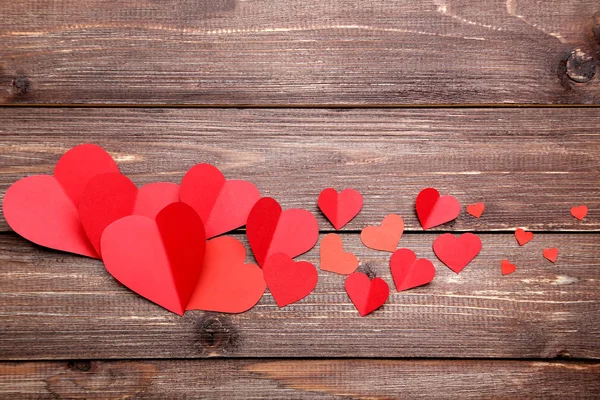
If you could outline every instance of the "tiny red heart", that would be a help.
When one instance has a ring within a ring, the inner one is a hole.
[[[417,215],[422,226],[425,230],[445,223],[457,218],[460,212],[460,204],[457,199],[452,196],[440,196],[439,192],[433,188],[426,188],[419,193],[416,199],[416,209]]]
[[[363,197],[359,192],[353,189],[345,189],[338,193],[334,188],[326,188],[320,194],[318,200],[318,205],[322,212],[337,230],[339,230],[357,215],[360,211],[363,205]]]
[[[551,248],[547,248],[543,250],[543,256],[550,261],[554,263],[555,262],[556,262],[558,255],[558,249],[555,247]]]
[[[273,297],[280,308],[300,300],[309,295],[315,289],[318,279],[318,273],[314,265],[305,261],[295,261],[287,255],[283,253],[276,253],[267,258],[263,266],[263,272],[266,283]]]
[[[516,271],[516,266],[505,259],[506,260],[502,260],[501,265],[502,276],[503,275],[507,275],[511,274]]]
[[[448,232],[435,239],[433,245],[433,250],[437,257],[446,265],[456,273],[460,273],[479,253],[482,247],[482,243],[478,236],[472,233],[464,233],[457,238]]]
[[[387,300],[389,296],[389,286],[383,279],[379,278],[370,279],[365,273],[355,272],[347,277],[345,283],[345,289],[348,295],[361,316],[365,316],[382,306]]]
[[[534,235],[532,232],[528,232],[523,230],[522,228],[518,228],[515,232],[515,237],[520,246],[522,246],[529,242],[533,239]]]
[[[433,279],[436,271],[434,266],[428,259],[418,259],[415,253],[408,249],[399,249],[393,253],[390,259],[390,268],[395,285],[398,292],[416,287],[430,283]]]
[[[572,216],[579,220],[583,220],[587,215],[588,211],[588,207],[584,205],[583,205],[571,208],[571,212]]]
[[[468,213],[476,218],[480,218],[484,211],[485,207],[484,203],[480,202],[479,203],[467,205],[466,209],[467,213]]]

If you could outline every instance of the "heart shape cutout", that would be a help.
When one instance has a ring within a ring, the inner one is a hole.
[[[278,202],[272,198],[266,197],[256,202],[249,215],[246,226],[248,240],[254,255],[259,265],[263,266],[267,258],[276,253],[283,253],[292,258],[304,253],[311,249],[318,241],[318,224],[314,215],[308,211],[301,209],[290,209],[283,211]]]
[[[283,253],[275,253],[268,258],[262,267],[266,283],[277,305],[281,308],[289,304],[297,302],[310,294],[316,286],[318,279],[318,273],[314,265],[305,261],[295,261],[290,257]]]
[[[587,215],[588,211],[588,207],[584,205],[580,205],[582,206],[573,207],[570,211],[572,216],[579,220],[583,220]]]
[[[543,256],[550,261],[554,263],[556,262],[558,255],[558,249],[555,247],[551,248],[545,248],[543,251]]]
[[[179,188],[177,184],[162,182],[148,184],[139,189],[126,176],[119,173],[109,173],[98,175],[91,179],[83,192],[79,205],[79,216],[86,234],[97,253],[101,255],[100,243],[102,234],[105,228],[113,222],[121,218],[131,215],[142,215],[154,219],[160,210],[172,203],[179,201]]]
[[[502,275],[507,275],[511,274],[516,271],[516,266],[505,259],[506,260],[502,260],[501,265],[501,269]]]
[[[483,202],[479,202],[479,203],[467,205],[466,210],[469,214],[476,218],[480,218],[484,211],[485,207],[485,206]]]
[[[342,190],[339,194],[334,188],[326,188],[320,194],[318,200],[318,206],[337,231],[340,230],[359,213],[363,205],[363,197],[358,191],[349,188]]]
[[[266,288],[266,284],[263,275],[263,271],[256,264],[245,264],[246,250],[243,244],[235,238],[224,236],[207,241],[203,265],[194,291],[187,305],[186,310],[194,309],[208,311],[232,313],[239,313],[249,310],[260,300]]]
[[[479,237],[472,233],[465,233],[457,237],[447,232],[435,239],[433,243],[433,251],[440,260],[457,274],[459,273],[478,255],[482,248],[482,243]]]
[[[119,219],[106,227],[101,239],[101,246],[104,264],[108,272],[122,284],[140,295],[172,312],[183,315],[200,275],[204,257],[206,242],[202,220],[190,206],[180,202],[176,202],[169,205],[159,212],[154,219],[144,216],[132,215]]]
[[[434,279],[436,271],[434,265],[428,259],[418,259],[415,253],[408,249],[404,248],[398,250],[393,253],[390,259],[390,267],[394,283],[398,292],[424,285],[429,283]]]
[[[343,246],[342,239],[339,235],[332,233],[324,236],[320,245],[320,266],[321,270],[333,272],[340,274],[347,275],[353,273],[358,267],[359,262],[357,257],[352,253],[343,251]]]
[[[241,180],[227,180],[219,169],[209,164],[197,164],[188,171],[183,178],[180,187],[180,197],[181,201],[191,206],[200,216],[205,226],[207,239],[241,227],[245,225],[251,210],[260,197],[260,193],[255,185],[250,182]]]
[[[105,173],[119,173],[118,167],[109,154],[99,146],[91,144],[82,144],[68,151],[58,160],[53,175],[37,175],[24,178],[11,185],[5,193],[3,208],[4,217],[11,228],[24,238],[39,245],[50,248],[96,258],[98,254],[87,238],[79,217],[78,208],[82,193],[88,182],[97,175]]]
[[[377,250],[392,252],[396,249],[404,231],[404,223],[402,218],[396,214],[390,214],[385,217],[380,226],[368,226],[363,229],[360,236],[362,243],[367,247]]]
[[[382,306],[387,300],[389,296],[389,286],[383,279],[379,278],[370,279],[366,274],[359,272],[355,272],[347,277],[345,281],[345,289],[349,297],[361,316],[363,317],[367,315]]]
[[[523,230],[522,228],[518,228],[515,232],[515,237],[519,245],[522,246],[529,242],[533,239],[534,235],[532,232],[528,232]]]
[[[460,204],[457,199],[452,196],[440,196],[439,192],[433,188],[426,188],[419,193],[416,199],[416,210],[418,218],[424,230],[446,223],[457,218],[460,212]]]

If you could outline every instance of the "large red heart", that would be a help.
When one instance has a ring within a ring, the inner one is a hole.
[[[189,206],[179,201],[167,206],[152,219],[145,216],[133,215],[122,218],[112,223],[105,229],[101,239],[101,246],[103,258],[107,271],[122,284],[144,297],[173,312],[182,315],[193,292],[201,272],[206,244],[203,223],[195,211]]]
[[[360,211],[363,205],[363,197],[358,191],[349,188],[342,190],[339,194],[334,188],[326,188],[320,194],[318,200],[318,206],[327,218],[338,231],[357,215]]]
[[[393,253],[390,259],[390,268],[395,285],[398,292],[430,283],[434,279],[436,270],[433,264],[428,259],[417,259],[416,253],[406,248],[397,250]]]
[[[361,316],[365,316],[380,307],[386,302],[389,295],[389,286],[382,278],[375,278],[371,281],[368,276],[363,273],[355,272],[347,277],[345,281],[345,290]]]
[[[161,182],[148,184],[139,189],[125,176],[119,173],[108,173],[99,175],[90,180],[83,193],[79,205],[79,217],[89,239],[98,254],[101,254],[100,245],[102,233],[107,226],[119,219],[131,215],[142,215],[154,219],[158,212],[169,204],[179,201],[179,188],[177,184]]]
[[[460,212],[460,204],[457,199],[451,196],[444,196],[440,197],[439,192],[433,188],[426,188],[419,193],[416,199],[416,209],[418,217],[423,229],[428,229],[445,223],[457,218]]]
[[[210,240],[206,244],[206,251],[202,268],[196,287],[187,305],[186,310],[194,309],[219,312],[236,313],[243,312],[253,307],[261,298],[266,288],[263,272],[257,265],[244,263],[246,258],[246,251],[244,245],[235,238],[224,236]]]
[[[31,176],[20,180],[10,186],[4,197],[3,210],[5,219],[15,232],[38,245],[91,257],[99,257],[87,237],[79,218],[78,208],[81,196],[88,182],[95,176],[105,173],[118,173],[118,167],[109,154],[100,147],[92,144],[83,144],[68,151],[60,158],[55,167],[53,176],[47,175]]]
[[[457,238],[448,232],[435,239],[433,243],[433,250],[437,257],[446,265],[456,273],[460,273],[479,253],[482,247],[482,243],[478,236],[472,233],[464,233]]]
[[[260,198],[260,193],[254,184],[241,180],[226,180],[222,173],[214,166],[207,164],[197,164],[186,173],[181,183],[180,190],[180,197],[181,201],[193,207],[203,220],[205,226],[207,239],[235,229],[245,225],[251,209]]]
[[[268,257],[263,266],[264,279],[273,297],[280,308],[292,303],[299,301],[311,293],[316,286],[318,279],[318,273],[314,265],[308,262],[302,261],[297,262],[284,253],[276,253]]]
[[[248,240],[258,264],[262,266],[270,255],[277,253],[283,253],[292,258],[308,251],[315,245],[318,239],[318,224],[314,215],[304,209],[290,209],[283,211],[275,199],[267,197],[259,200],[252,209],[249,215],[246,227]]]

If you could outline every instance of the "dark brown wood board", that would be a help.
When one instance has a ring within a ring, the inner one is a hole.
[[[198,2],[192,0],[134,1],[96,0],[81,2],[61,0],[17,0],[4,2],[0,16],[0,104],[166,104],[209,105],[286,105],[555,104],[599,104],[598,61],[600,22],[595,15],[600,9],[597,0],[513,0],[501,1],[437,0],[409,1],[399,0],[351,1],[291,0],[268,1],[216,0]]]
[[[98,143],[110,151],[124,172],[140,185],[159,180],[179,183],[187,170],[198,162],[214,163],[230,178],[252,180],[265,195],[273,196],[285,207],[307,208],[318,216],[321,230],[333,229],[319,212],[316,204],[319,191],[330,186],[337,188],[353,187],[364,193],[365,209],[344,229],[357,231],[370,224],[377,224],[389,213],[396,212],[404,217],[407,230],[421,231],[414,209],[415,196],[425,187],[432,186],[459,199],[463,206],[462,215],[455,221],[436,230],[513,231],[518,227],[542,231],[598,231],[600,227],[599,209],[600,157],[600,108],[522,109],[274,109],[62,108],[0,108],[0,201],[8,186],[20,178],[34,174],[51,173],[58,158],[71,147],[84,142]],[[464,206],[483,200],[487,208],[481,220],[467,215]],[[589,217],[580,222],[570,215],[570,207],[585,203],[590,209]],[[9,230],[4,218],[0,217],[0,232]]]

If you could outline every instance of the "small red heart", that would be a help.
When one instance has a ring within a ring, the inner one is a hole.
[[[355,272],[346,278],[345,283],[345,289],[348,295],[361,316],[365,316],[382,306],[387,300],[389,296],[389,286],[383,279],[379,278],[370,279],[365,273]]]
[[[101,255],[100,244],[102,233],[107,226],[118,219],[131,215],[144,215],[150,218],[154,219],[157,213],[169,204],[179,201],[179,188],[176,184],[160,182],[146,185],[139,190],[127,177],[119,173],[109,173],[98,175],[91,179],[83,192],[79,205],[79,217],[87,235],[96,252]]]
[[[252,209],[248,217],[246,229],[249,242],[258,264],[262,266],[267,258],[276,253],[283,253],[292,258],[308,251],[315,245],[318,239],[318,224],[315,216],[308,211],[301,209],[290,209],[283,211],[275,199],[267,197],[259,200]]]
[[[122,218],[106,227],[101,239],[101,246],[104,263],[107,270],[112,276],[128,288],[172,312],[182,315],[194,290],[201,272],[206,246],[204,230],[201,219],[191,207],[178,201],[167,206],[152,219],[145,216],[133,215]]]
[[[297,302],[310,294],[316,286],[318,279],[318,273],[314,265],[305,261],[295,261],[287,255],[283,253],[276,253],[268,257],[263,267],[264,278],[269,289],[279,308],[281,308],[289,304]]]
[[[503,260],[502,259],[501,266],[502,275],[507,275],[511,274],[516,271],[516,267],[515,265],[510,263],[507,259]]]
[[[479,202],[479,203],[467,205],[466,210],[469,214],[477,218],[480,218],[484,211],[485,207],[484,203],[483,202]]]
[[[98,254],[87,238],[79,217],[78,208],[81,196],[88,182],[97,175],[105,173],[118,173],[118,167],[109,154],[100,147],[92,144],[83,144],[68,151],[58,161],[54,170],[54,175],[39,175],[23,178],[9,187],[4,196],[3,209],[5,220],[15,232],[27,239],[39,245],[55,249],[97,258]]]
[[[434,278],[436,270],[433,264],[428,259],[417,259],[416,253],[406,248],[397,250],[393,253],[390,259],[390,268],[395,285],[398,292],[430,283]]]
[[[584,205],[579,206],[571,208],[571,212],[572,216],[579,220],[583,220],[587,215],[588,211],[588,207]]]
[[[346,275],[354,272],[358,267],[359,262],[357,257],[352,253],[343,251],[343,246],[342,239],[339,235],[332,233],[324,236],[320,245],[320,266],[321,270],[333,272]]]
[[[527,232],[520,228],[518,228],[515,232],[515,237],[520,246],[524,245],[533,239],[534,235],[532,232]]]
[[[263,275],[263,271],[256,264],[245,264],[246,250],[243,244],[235,238],[224,236],[207,241],[206,246],[206,252],[198,281],[193,293],[187,305],[186,310],[194,309],[219,312],[236,313],[243,312],[253,307],[261,298],[266,288],[266,284]]]
[[[555,247],[551,248],[547,248],[543,250],[543,256],[550,261],[554,263],[555,262],[556,262],[558,255],[558,249]]]
[[[230,231],[245,225],[251,209],[260,198],[260,193],[254,184],[241,180],[226,180],[222,173],[214,166],[207,164],[197,164],[186,173],[181,183],[180,190],[180,197],[181,201],[193,207],[203,220],[208,238]]]
[[[402,236],[404,229],[404,224],[403,219],[398,215],[394,214],[390,214],[385,217],[380,226],[368,226],[363,229],[360,236],[362,242],[366,247],[377,250],[393,252],[396,248]]]
[[[433,245],[433,251],[440,260],[457,274],[461,272],[479,253],[482,247],[482,243],[479,237],[472,233],[464,233],[457,238],[448,232],[435,239]]]
[[[425,230],[445,223],[457,218],[460,212],[460,204],[457,199],[452,196],[440,196],[439,192],[433,188],[426,188],[419,193],[416,199],[416,209],[419,220],[422,226]]]
[[[357,215],[360,211],[363,205],[363,197],[359,192],[353,189],[345,189],[339,193],[334,188],[326,188],[320,194],[318,200],[318,206],[337,231],[339,230]]]

